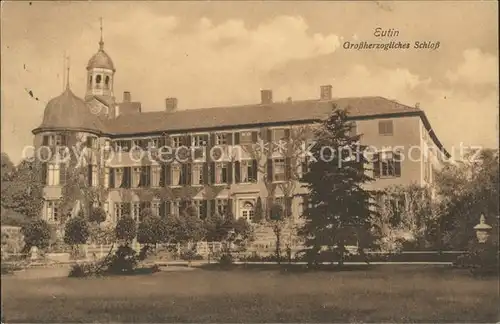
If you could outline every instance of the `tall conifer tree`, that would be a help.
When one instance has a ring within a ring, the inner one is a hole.
[[[345,246],[350,244],[353,238],[357,240],[360,251],[371,242],[372,219],[376,213],[371,207],[374,203],[375,192],[366,189],[365,184],[374,180],[365,173],[365,166],[368,162],[365,153],[366,147],[359,144],[360,135],[352,133],[355,128],[354,124],[348,120],[348,115],[345,110],[339,109],[334,105],[332,112],[328,118],[321,123],[315,131],[315,143],[310,151],[311,155],[308,171],[304,173],[302,180],[309,193],[305,201],[303,217],[305,221],[298,233],[303,238],[309,253],[309,263],[315,262],[321,248],[327,246],[331,251],[335,251],[339,265],[342,265],[346,254]]]

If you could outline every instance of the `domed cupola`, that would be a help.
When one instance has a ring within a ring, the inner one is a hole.
[[[89,59],[87,66],[87,82],[85,100],[88,100],[93,97],[97,96],[101,97],[110,102],[114,101],[113,89],[114,75],[116,70],[110,56],[105,52],[102,31],[102,19],[101,22],[101,37],[99,43],[99,50]]]
[[[116,71],[113,62],[111,58],[104,50],[104,43],[102,39],[102,37],[99,43],[99,49],[97,53],[92,56],[88,62],[87,66],[87,70],[91,70],[96,68],[100,68],[110,70],[114,72]]]
[[[65,90],[61,95],[50,100],[45,109],[42,124],[32,132],[36,134],[40,132],[64,130],[88,132],[98,134],[102,132],[103,126],[100,120],[96,115],[92,113],[86,103],[72,92],[68,84]]]

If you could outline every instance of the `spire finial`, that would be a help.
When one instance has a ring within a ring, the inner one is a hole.
[[[100,39],[99,46],[100,50],[103,50],[104,43],[103,40],[103,28],[102,17],[100,17]]]
[[[67,72],[66,85],[66,89],[69,89],[69,83],[70,67],[70,57],[68,56],[66,57],[67,63]]]

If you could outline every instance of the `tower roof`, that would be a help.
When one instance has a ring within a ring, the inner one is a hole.
[[[59,130],[63,130],[86,131],[96,133],[101,133],[103,126],[97,115],[91,113],[89,108],[83,100],[75,95],[71,90],[69,86],[67,86],[64,92],[60,95],[50,100],[45,109],[42,123],[37,129],[33,130],[35,134],[42,131]]]
[[[108,54],[101,48],[100,48],[97,53],[93,55],[89,61],[87,66],[87,70],[89,70],[95,68],[103,68],[112,70],[113,72],[116,71],[112,60]]]
[[[101,31],[101,35],[99,45],[99,49],[97,53],[92,56],[87,65],[87,70],[89,70],[95,68],[103,68],[112,70],[114,72],[115,70],[113,62],[111,58],[104,50],[104,45],[102,31],[102,17],[101,20],[101,25],[100,29]]]

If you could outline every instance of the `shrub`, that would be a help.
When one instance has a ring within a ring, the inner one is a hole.
[[[78,278],[92,276],[100,274],[96,271],[98,267],[94,264],[90,263],[84,263],[80,264],[73,264],[67,277],[71,277]]]
[[[166,224],[162,220],[162,219],[156,216],[146,216],[143,220],[139,225],[137,231],[137,241],[142,244],[152,244],[154,245],[163,241],[166,240],[167,233],[166,228]]]
[[[110,260],[107,267],[107,273],[114,274],[130,273],[136,268],[138,261],[136,256],[137,252],[128,246],[120,246]]]
[[[458,257],[453,264],[456,267],[469,269],[473,274],[484,275],[497,275],[498,273],[499,250],[497,245],[489,243],[483,244],[478,243],[474,243],[469,246],[468,251],[464,254]]]
[[[45,221],[41,219],[35,219],[26,225],[22,227],[21,231],[24,237],[25,244],[24,251],[30,251],[31,247],[35,246],[41,249],[45,249],[49,246],[51,237],[51,230],[49,224]]]
[[[136,223],[134,219],[132,217],[128,216],[123,216],[125,217],[120,218],[117,223],[115,228],[116,238],[122,240],[126,241],[128,243],[132,241],[136,236],[137,232]]]
[[[72,218],[66,223],[64,237],[64,243],[72,246],[86,243],[90,234],[89,226],[85,219],[78,217],[74,217],[76,218]]]
[[[196,251],[190,249],[186,249],[188,250],[181,251],[179,258],[183,260],[189,261],[198,260],[203,260],[203,256],[200,255],[196,253]]]
[[[102,207],[93,207],[90,209],[89,216],[89,221],[92,222],[99,224],[105,221],[106,219],[106,213]]]
[[[232,265],[234,261],[232,255],[229,253],[226,253],[222,254],[219,260],[219,264],[222,266],[228,266]]]

